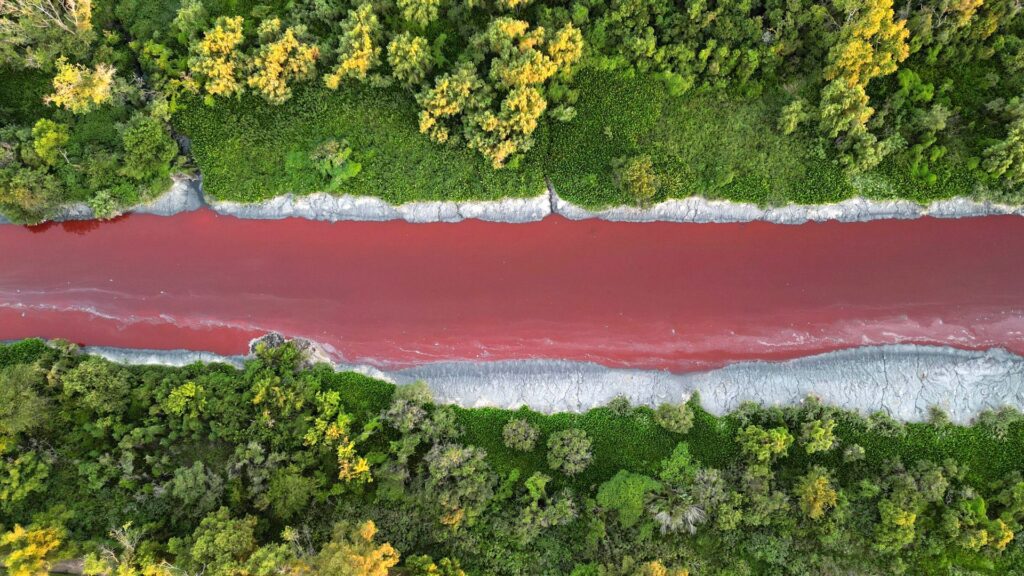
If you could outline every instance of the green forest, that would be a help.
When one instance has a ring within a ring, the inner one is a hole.
[[[0,346],[0,556],[12,576],[36,576],[71,565],[88,575],[123,576],[421,575],[510,574],[635,575],[1012,574],[1024,571],[1024,550],[1017,541],[1024,519],[1024,423],[1018,411],[983,412],[970,427],[955,425],[937,408],[926,423],[902,424],[881,413],[864,416],[832,408],[810,398],[797,406],[767,409],[749,405],[721,418],[702,411],[699,399],[651,408],[632,406],[622,398],[586,413],[545,415],[527,410],[469,409],[434,404],[426,385],[398,386],[310,362],[291,344],[271,348],[261,345],[243,367],[195,364],[181,368],[116,365],[61,341],[27,340]]]
[[[584,206],[637,205],[696,195],[768,205],[828,203],[855,196],[930,201],[959,195],[1005,203],[1020,204],[1024,175],[1024,18],[1017,0],[827,0],[691,0],[267,0],[5,0],[0,7],[0,213],[20,224],[44,221],[62,204],[84,202],[103,219],[166,191],[173,173],[201,173],[210,198],[251,202],[286,193],[330,192],[378,196],[395,203],[424,199],[488,199],[539,195],[549,180],[563,197]]]

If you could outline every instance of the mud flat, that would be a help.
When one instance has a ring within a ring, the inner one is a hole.
[[[875,200],[857,197],[833,204],[768,207],[697,197],[670,199],[648,207],[620,206],[591,211],[561,198],[553,188],[531,197],[481,201],[420,201],[394,205],[376,197],[316,193],[305,195],[288,194],[253,203],[205,200],[202,193],[201,178],[176,175],[172,186],[166,193],[151,201],[134,208],[129,212],[167,216],[207,207],[222,215],[246,219],[270,219],[299,218],[321,221],[378,221],[401,220],[414,223],[457,222],[469,219],[509,223],[535,222],[554,214],[573,220],[597,219],[627,222],[729,223],[762,221],[783,224],[797,224],[826,221],[859,222],[883,219],[910,219],[922,217],[953,218],[999,215],[1024,215],[1024,207],[977,201],[964,197],[957,197],[922,205],[906,200]],[[63,206],[51,220],[58,221],[94,219],[93,211],[84,202]],[[7,222],[0,215],[0,223]]]
[[[438,362],[386,373],[370,366],[335,365],[338,370],[352,370],[401,384],[422,380],[428,383],[438,401],[468,407],[530,408],[543,412],[580,412],[603,405],[616,396],[624,396],[637,405],[655,406],[663,402],[680,402],[699,392],[703,407],[714,414],[728,413],[747,400],[768,406],[797,404],[810,395],[818,396],[824,403],[864,413],[882,410],[903,421],[923,421],[933,405],[946,410],[954,422],[967,423],[981,411],[1003,407],[1024,408],[1024,358],[1001,349],[967,351],[946,347],[891,345],[855,348],[781,362],[744,362],[705,372],[678,374],[660,371],[613,369],[591,363],[548,360],[530,360],[487,362]],[[180,366],[196,362],[223,362],[238,366],[245,358],[182,350],[164,351],[87,347],[84,351],[126,364],[160,364]]]

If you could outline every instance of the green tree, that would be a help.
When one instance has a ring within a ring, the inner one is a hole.
[[[37,387],[41,382],[41,374],[32,366],[25,364],[16,364],[0,369],[0,444],[4,443],[1,438],[14,436],[37,428],[45,423],[48,417],[48,403],[37,391]]]
[[[834,431],[836,424],[834,418],[826,418],[822,419],[816,419],[803,423],[801,430],[801,443],[803,444],[805,451],[809,454],[828,451],[835,447],[837,441]]]
[[[164,184],[168,179],[171,163],[178,155],[178,146],[170,136],[161,121],[149,114],[137,111],[122,128],[122,141],[124,148],[124,155],[121,173],[130,178],[145,183]]]
[[[692,428],[694,421],[694,416],[693,411],[688,403],[664,403],[659,405],[655,412],[655,420],[660,426],[669,431],[676,434],[686,434]]]
[[[58,1],[36,0],[7,0],[0,5],[0,68],[49,68],[60,54],[84,57],[90,43],[95,39],[92,18],[92,0],[64,0]]]
[[[412,23],[421,28],[425,28],[438,18],[441,0],[396,0],[397,6],[405,20]]]
[[[512,419],[505,424],[502,430],[503,442],[505,446],[511,449],[524,452],[530,452],[534,449],[539,433],[538,429],[524,419]]]
[[[645,502],[648,494],[662,488],[661,483],[647,476],[626,471],[621,469],[613,478],[603,483],[597,491],[597,503],[604,509],[615,512],[619,523],[624,528],[628,528],[636,524],[643,517]]]
[[[440,508],[440,522],[447,527],[456,528],[474,523],[494,495],[494,478],[489,465],[486,460],[486,452],[481,449],[448,443],[434,445],[424,458],[428,473],[424,493],[433,504]]]
[[[760,463],[766,463],[780,456],[784,456],[793,442],[793,437],[785,427],[779,427],[767,429],[754,425],[749,425],[738,432],[736,439],[744,453]]]
[[[550,468],[570,476],[574,476],[584,471],[589,465],[593,457],[592,450],[592,443],[585,431],[577,428],[570,428],[552,434],[549,438],[547,444],[548,450],[547,461]]]
[[[33,148],[40,159],[48,166],[53,167],[62,162],[64,149],[70,140],[70,133],[67,125],[55,122],[45,118],[40,118],[32,128]]]
[[[822,519],[828,511],[836,506],[838,501],[838,493],[832,484],[830,476],[827,470],[819,466],[815,466],[806,474],[800,478],[795,487],[795,493],[799,499],[800,507],[806,516],[815,521]]]
[[[90,410],[100,414],[115,414],[124,412],[128,407],[131,396],[131,384],[128,373],[124,368],[98,357],[92,356],[83,361],[62,376],[61,381],[64,396],[74,400]]]

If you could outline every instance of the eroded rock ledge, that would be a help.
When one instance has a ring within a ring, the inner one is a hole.
[[[200,180],[178,175],[169,191],[153,201],[136,207],[132,212],[167,216],[207,206],[219,214],[248,219],[279,219],[295,217],[321,221],[374,221],[403,220],[414,223],[457,222],[468,219],[512,223],[535,222],[555,213],[571,220],[596,219],[631,222],[655,222],[724,223],[762,221],[784,224],[800,224],[812,221],[856,222],[883,219],[912,219],[926,216],[952,218],[998,215],[1024,215],[1024,207],[982,202],[963,197],[942,200],[923,206],[908,200],[874,200],[857,197],[833,204],[815,205],[791,205],[764,208],[751,204],[701,198],[671,199],[645,208],[622,206],[592,211],[563,200],[553,188],[528,198],[511,198],[489,201],[425,201],[394,205],[376,197],[316,193],[302,196],[289,194],[254,203],[226,201],[204,201]],[[94,216],[87,205],[79,203],[65,206],[53,220],[57,221],[90,219]]]
[[[400,384],[426,380],[438,401],[468,407],[517,408],[524,405],[542,412],[583,411],[602,405],[622,394],[638,405],[655,406],[663,402],[680,402],[699,391],[704,408],[715,414],[729,413],[746,400],[766,405],[796,404],[813,394],[826,403],[865,413],[882,410],[903,421],[923,421],[932,405],[943,408],[957,423],[966,423],[983,410],[1008,406],[1024,409],[1024,358],[1001,349],[968,351],[945,347],[909,345],[888,345],[850,349],[781,362],[745,362],[706,372],[679,374],[658,371],[608,368],[594,363],[552,360],[529,360],[490,362],[441,362],[387,372],[368,366],[334,364],[337,370],[352,370]],[[121,363],[183,365],[195,362],[220,362],[241,365],[245,356],[226,356],[181,350],[163,351],[87,347],[85,351]],[[300,339],[299,344],[320,360],[326,359],[326,350]],[[275,336],[270,343],[285,341]]]

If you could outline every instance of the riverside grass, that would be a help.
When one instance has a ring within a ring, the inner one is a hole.
[[[302,195],[325,190],[327,184],[310,157],[317,146],[330,139],[347,141],[363,170],[334,192],[379,197],[392,204],[432,200],[489,200],[537,196],[549,181],[563,199],[591,210],[637,203],[617,182],[614,165],[623,158],[649,154],[658,180],[658,191],[652,202],[695,196],[768,206],[830,204],[856,196],[878,199],[906,199],[921,203],[974,194],[975,185],[959,150],[951,150],[951,159],[941,165],[938,181],[930,185],[910,176],[910,168],[889,159],[873,171],[849,177],[816,139],[798,134],[782,135],[775,126],[780,110],[792,96],[780,90],[749,99],[699,91],[676,97],[669,95],[661,81],[650,76],[584,69],[573,80],[580,92],[576,117],[569,122],[545,121],[535,135],[535,146],[516,165],[494,171],[483,159],[457,142],[439,146],[417,131],[416,102],[402,91],[353,85],[334,92],[314,84],[300,87],[292,101],[272,108],[253,96],[206,106],[196,97],[181,101],[173,122],[176,129],[191,138],[191,151],[204,180],[204,191],[214,200],[257,202],[287,193]]]

